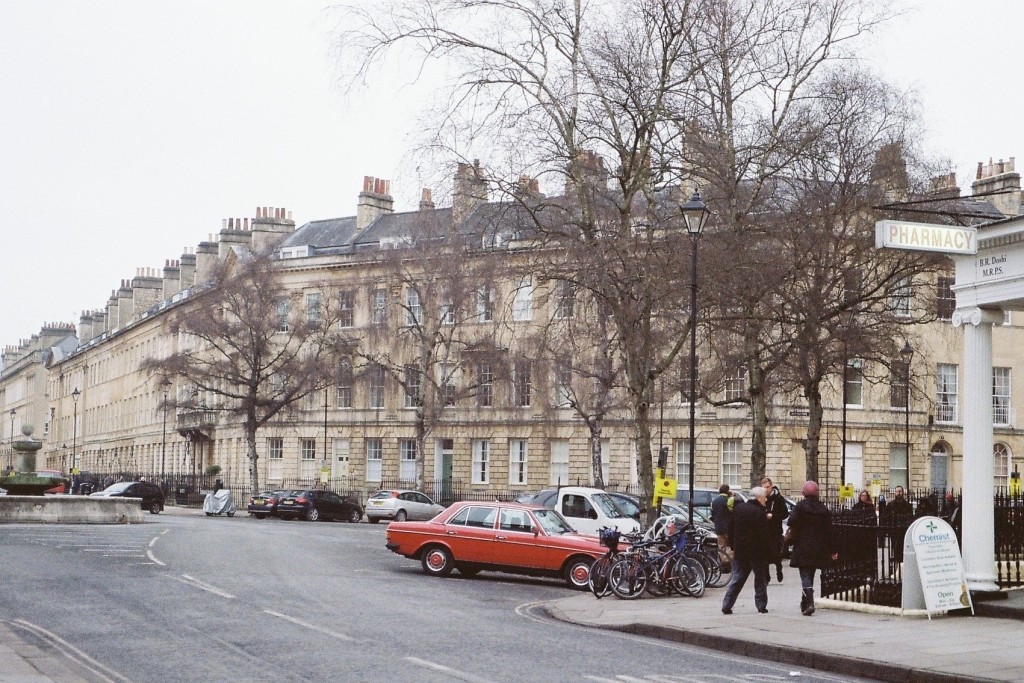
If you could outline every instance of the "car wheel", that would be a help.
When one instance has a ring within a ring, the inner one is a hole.
[[[436,545],[428,547],[423,553],[421,561],[424,573],[433,576],[437,576],[441,577],[448,576],[454,568],[454,560],[449,550],[442,546]]]
[[[589,590],[589,581],[590,567],[594,562],[594,558],[590,557],[576,557],[570,559],[566,566],[564,575],[567,583],[571,588],[578,590]]]
[[[402,522],[407,520],[407,514],[405,510],[398,510],[394,517],[394,521]]]
[[[320,517],[319,511],[315,507],[311,507],[306,514],[307,521],[314,522],[318,521]]]
[[[353,508],[348,515],[347,521],[350,523],[359,523],[362,517],[362,513],[358,508]]]
[[[226,513],[228,517],[233,517],[235,513],[233,512],[228,512]]]
[[[151,514],[158,514],[162,511],[159,502],[153,502],[148,509]]]
[[[209,512],[206,512],[205,515],[209,517],[214,515],[212,514],[214,513]]]

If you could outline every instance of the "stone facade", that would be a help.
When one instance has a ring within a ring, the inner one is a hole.
[[[192,473],[216,463],[234,480],[243,480],[248,466],[242,429],[214,413],[165,413],[163,395],[187,390],[141,371],[142,360],[165,355],[182,342],[169,324],[176,312],[187,309],[215,263],[233,251],[277,249],[282,278],[297,301],[324,288],[352,293],[353,328],[369,326],[375,291],[384,287],[391,302],[406,295],[382,262],[381,251],[395,236],[389,230],[430,213],[462,224],[487,205],[487,189],[478,165],[459,165],[455,208],[436,209],[427,190],[419,212],[394,214],[389,182],[367,177],[353,217],[307,223],[298,230],[285,209],[258,208],[254,217],[225,219],[220,232],[158,269],[142,269],[113,292],[105,307],[81,314],[81,345],[75,352],[41,361],[41,349],[54,340],[48,331],[22,350],[5,352],[0,388],[0,407],[38,420],[47,466],[63,469]],[[527,491],[561,483],[592,481],[590,448],[584,423],[569,409],[554,407],[554,383],[539,371],[533,380],[534,404],[514,407],[508,385],[497,386],[493,406],[480,407],[469,400],[456,405],[430,437],[431,446],[424,458],[426,482],[452,478],[483,492]],[[846,409],[847,470],[858,487],[877,477],[885,486],[905,478],[910,487],[958,487],[962,479],[962,411],[945,403],[940,415],[937,378],[942,365],[944,386],[954,377],[953,400],[962,388],[962,335],[941,312],[938,321],[914,330],[909,425],[911,447],[908,472],[901,474],[900,460],[908,413],[893,397],[889,382],[863,381],[863,401]],[[360,379],[343,402],[336,386],[318,395],[259,430],[260,478],[268,487],[316,477],[325,470],[335,485],[370,490],[383,481],[410,480],[408,461],[402,462],[403,444],[414,437],[411,415],[398,385],[388,384],[383,408],[369,407],[368,384]],[[696,486],[749,485],[750,411],[745,407],[697,405]],[[1024,407],[1024,383],[1010,380],[1024,376],[1024,361],[1016,351],[1024,340],[1024,321],[1011,318],[994,332],[994,367],[1004,368],[1008,419],[994,430],[1004,461],[996,469],[1005,476],[1017,467],[1024,443],[1015,415]],[[805,403],[780,396],[771,405],[767,471],[786,492],[798,491],[804,476]],[[666,397],[655,427],[654,453],[661,444],[669,448],[669,474],[687,481],[688,406],[677,395]],[[614,488],[636,487],[635,443],[629,420],[622,414],[611,417],[605,426],[606,482]],[[839,483],[842,435],[841,378],[837,378],[824,397],[826,409],[821,445],[821,480],[832,487]],[[1011,162],[980,169],[977,189],[1017,187],[1017,198],[1002,202],[1001,209],[1019,211],[1019,180]],[[556,298],[550,282],[537,282],[533,290],[534,322],[553,316]],[[510,282],[496,282],[500,311],[513,309],[514,288]],[[512,455],[525,442],[525,469]],[[876,369],[863,368],[865,378],[877,377]],[[529,260],[528,249],[509,257]],[[941,294],[948,280],[931,283]]]

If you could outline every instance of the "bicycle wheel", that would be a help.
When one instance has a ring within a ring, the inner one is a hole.
[[[623,599],[636,599],[642,595],[648,584],[647,572],[642,562],[634,558],[624,558],[615,562],[612,566],[609,573],[609,585],[616,596]]]
[[[706,585],[703,566],[697,561],[684,555],[678,558],[674,567],[672,587],[680,595],[696,597],[700,597],[704,594]]]
[[[722,566],[717,549],[702,549],[699,553],[705,566],[706,574],[706,585],[710,587],[720,587],[726,585],[729,579],[728,575],[722,571]]]
[[[648,572],[648,579],[647,592],[654,597],[662,597],[670,594],[673,590],[672,581],[673,577],[674,561],[673,557],[666,557],[658,560],[655,565],[650,568]]]
[[[610,555],[606,555],[599,559],[591,566],[588,583],[591,591],[597,599],[610,595],[612,591],[609,581],[609,575],[612,564],[612,559]]]
[[[721,566],[717,558],[717,553],[713,556],[701,548],[700,550],[687,551],[687,555],[702,565],[705,573],[705,582],[706,586],[715,587],[721,586],[727,581],[722,578]]]

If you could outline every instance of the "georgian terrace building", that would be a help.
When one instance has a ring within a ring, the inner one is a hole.
[[[80,348],[46,363],[46,394],[37,399],[53,417],[43,452],[50,467],[99,471],[197,472],[216,463],[234,480],[244,480],[247,467],[242,429],[214,411],[182,413],[162,410],[163,395],[188,389],[164,384],[139,370],[142,359],[165,354],[179,341],[167,325],[170,313],[188,304],[216,261],[235,249],[257,250],[276,243],[282,278],[300,306],[308,306],[326,287],[341,294],[352,315],[344,323],[356,330],[370,326],[389,301],[410,304],[403,286],[383,264],[380,253],[395,246],[410,222],[430,218],[481,227],[496,203],[488,201],[486,184],[476,167],[459,164],[452,208],[435,208],[426,190],[418,211],[395,213],[387,181],[367,178],[354,216],[308,222],[297,229],[285,210],[258,209],[255,218],[225,220],[219,233],[158,271],[142,270],[113,293],[105,308],[83,314],[79,327]],[[962,480],[961,333],[950,324],[952,272],[927,286],[936,288],[939,321],[914,330],[908,411],[906,385],[898,378],[871,384],[872,370],[851,358],[844,393],[839,376],[831,388],[822,439],[822,481],[838,484],[845,422],[847,480],[860,488],[876,478],[885,486],[957,488]],[[539,489],[560,482],[591,482],[590,448],[585,427],[571,409],[560,406],[558,384],[547,365],[537,362],[524,382],[496,376],[487,391],[456,403],[433,431],[424,461],[426,483],[455,480],[479,492]],[[415,440],[405,393],[396,383],[369,376],[346,381],[343,372],[334,388],[309,398],[259,432],[261,482],[271,487],[322,476],[335,486],[369,491],[386,481],[414,479]],[[749,480],[750,411],[743,403],[714,407],[697,404],[696,484],[746,486]],[[1005,484],[1024,448],[1016,416],[1024,397],[1011,379],[1024,371],[1019,352],[1024,328],[1010,318],[994,333],[995,485]],[[556,314],[555,282],[518,278],[516,282],[496,281],[477,311],[477,324],[527,328]],[[800,400],[776,399],[771,408],[767,471],[785,491],[797,490],[804,477],[805,407]],[[618,489],[637,485],[636,445],[628,415],[608,420],[602,443],[605,482]],[[669,447],[669,473],[688,481],[688,406],[678,394],[663,397],[656,445]],[[980,166],[973,190],[1010,189],[990,201],[973,202],[977,213],[997,217],[1020,214],[1020,184],[1011,162]],[[6,362],[0,389],[6,415],[11,385]],[[722,387],[722,399],[743,391],[742,377]],[[483,246],[511,237],[478,231]],[[510,352],[528,360],[531,350],[511,348]],[[70,456],[64,446],[75,440],[78,451]],[[512,258],[529,260],[529,250],[520,250]]]

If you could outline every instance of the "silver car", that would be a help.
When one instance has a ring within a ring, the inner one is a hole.
[[[441,505],[437,504],[421,492],[413,490],[382,490],[373,495],[368,501],[365,510],[366,519],[371,523],[376,523],[382,519],[399,521],[410,520],[430,520],[446,508]]]

